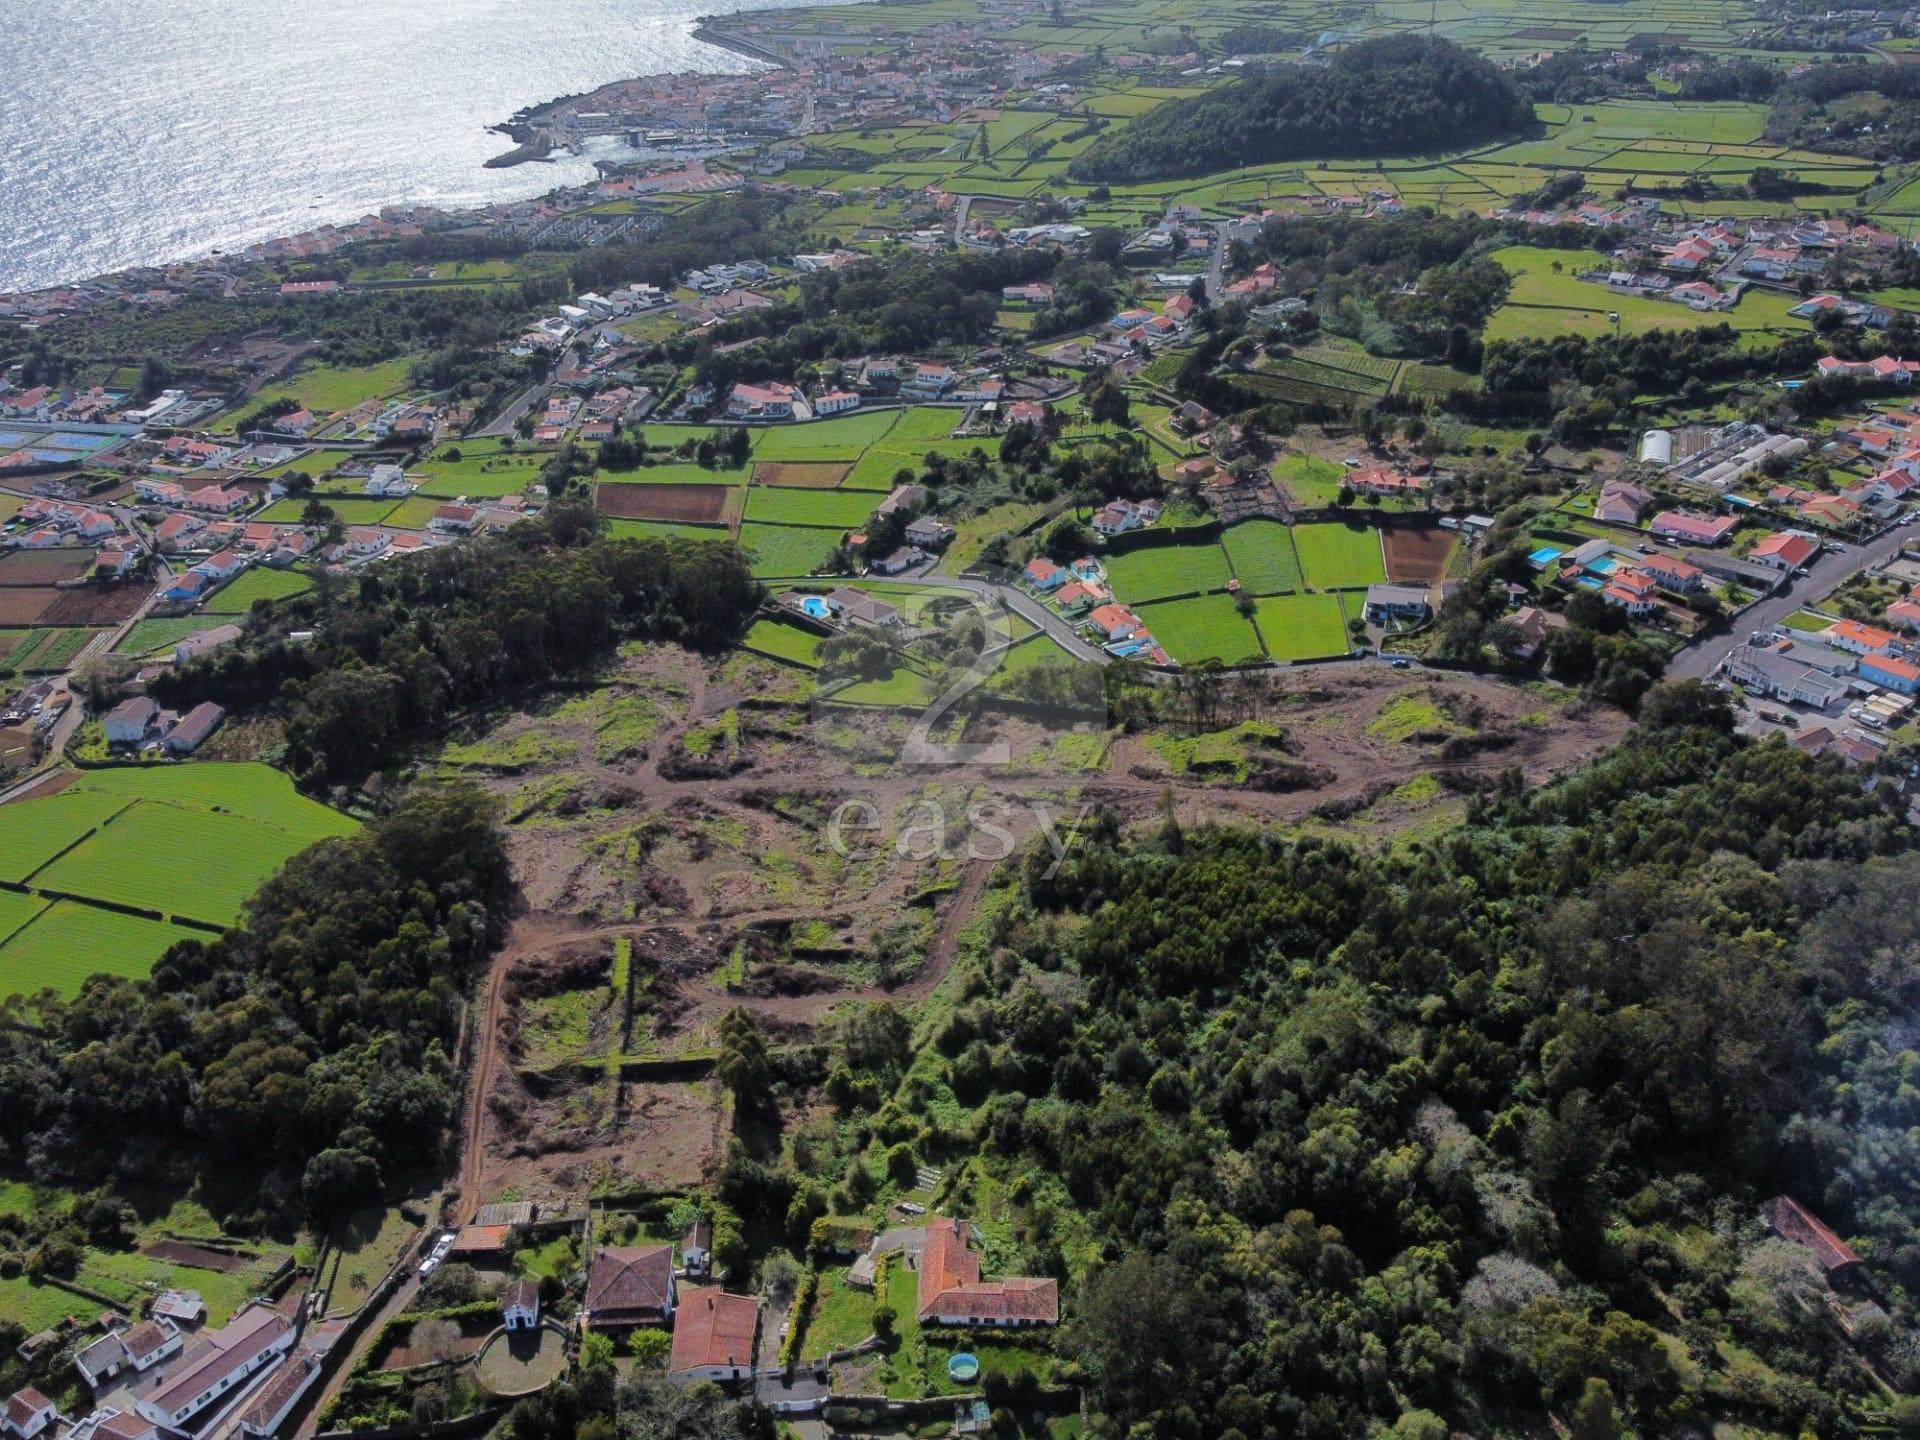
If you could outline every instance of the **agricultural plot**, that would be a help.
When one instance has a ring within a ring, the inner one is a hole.
[[[1306,581],[1312,588],[1323,590],[1360,588],[1386,580],[1379,532],[1369,527],[1336,523],[1324,523],[1295,526],[1294,537]]]
[[[1302,588],[1302,574],[1290,528],[1268,519],[1253,519],[1234,526],[1223,535],[1222,543],[1234,574],[1246,592],[1258,596],[1296,591]]]
[[[1163,649],[1175,660],[1188,665],[1212,659],[1231,665],[1260,659],[1259,637],[1248,620],[1239,613],[1233,598],[1224,594],[1211,594],[1138,607],[1136,613]]]
[[[754,485],[802,489],[833,489],[844,480],[852,467],[845,463],[793,462],[757,463],[753,468]]]
[[[57,795],[13,802],[0,829],[0,878],[44,892],[57,902],[0,943],[0,993],[52,984],[70,991],[93,970],[143,976],[160,953],[187,932],[172,924],[101,908],[95,901],[213,925],[229,924],[256,888],[291,855],[326,836],[350,833],[355,822],[297,793],[287,776],[264,765],[200,763],[174,767],[124,767],[87,772]]]
[[[31,884],[50,891],[111,901],[164,915],[218,925],[230,922],[261,881],[318,836],[293,834],[237,816],[157,802],[139,802],[101,827],[93,836],[37,873]],[[157,857],[191,857],[191,863],[172,867]]]
[[[77,994],[84,979],[97,972],[143,979],[161,955],[176,942],[190,938],[207,939],[207,934],[71,901],[59,901],[0,944],[0,994],[31,993],[49,987],[66,996]]]
[[[314,587],[309,576],[291,571],[257,566],[246,571],[226,585],[207,602],[204,608],[208,613],[226,615],[247,613],[256,601],[288,599],[305,593]]]
[[[615,518],[700,524],[720,524],[725,520],[736,492],[728,486],[711,484],[664,485],[614,483],[603,482],[595,490],[595,506],[601,513]]]
[[[893,411],[872,411],[809,423],[774,427],[763,432],[752,452],[757,461],[799,460],[851,460],[886,436],[897,416]]]
[[[1383,531],[1384,560],[1389,579],[1396,582],[1418,583],[1438,580],[1444,576],[1457,539],[1457,533],[1434,526],[1396,527]]]
[[[1104,563],[1115,597],[1130,605],[1224,589],[1229,577],[1226,555],[1216,543],[1211,542],[1145,547],[1109,556]]]
[[[758,487],[748,491],[745,513],[748,522],[758,524],[813,526],[842,530],[863,524],[872,513],[875,504],[873,496],[865,493]]]
[[[343,524],[351,526],[376,525],[385,520],[397,507],[397,502],[389,498],[318,496],[313,498],[323,505]],[[266,523],[290,524],[302,522],[310,499],[289,497],[273,503],[253,518]]]
[[[706,526],[614,518],[607,520],[607,534],[613,538],[642,539],[670,539],[725,542],[731,540],[731,532],[724,526]]]
[[[1344,656],[1348,650],[1345,619],[1338,596],[1325,594],[1303,594],[1260,598],[1255,603],[1255,622],[1269,657],[1279,662]]]
[[[549,456],[521,449],[509,452],[485,441],[467,441],[455,446],[442,448],[424,462],[409,468],[409,477],[420,484],[420,493],[443,499],[472,498],[495,498],[518,493],[538,479]],[[458,454],[458,459],[448,458],[449,454]]]
[[[837,547],[837,536],[830,530],[750,523],[740,526],[739,543],[752,557],[752,572],[756,577],[803,576],[810,574]]]

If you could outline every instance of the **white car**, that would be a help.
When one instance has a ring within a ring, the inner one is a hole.
[[[424,1280],[429,1277],[450,1252],[456,1238],[456,1232],[444,1232],[438,1239],[428,1256],[422,1260],[417,1271],[418,1277]]]

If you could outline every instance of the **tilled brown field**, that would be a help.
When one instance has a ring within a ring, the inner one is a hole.
[[[42,616],[42,624],[89,626],[116,624],[132,617],[150,592],[150,587],[144,584],[121,583],[109,585],[90,585],[62,591]]]
[[[852,465],[845,463],[794,462],[772,462],[755,465],[754,470],[755,483],[768,486],[790,488],[823,489],[835,488],[851,473]]]
[[[724,518],[730,488],[722,485],[631,484],[601,483],[596,494],[596,506],[603,513],[617,518],[695,523],[717,523]]]
[[[0,587],[0,626],[24,626],[36,624],[63,592],[49,587]]]
[[[1435,527],[1396,527],[1384,529],[1384,559],[1389,578],[1397,582],[1431,581],[1441,578],[1456,538],[1455,533]]]
[[[0,587],[29,586],[52,586],[85,575],[93,560],[93,551],[75,550],[17,552],[0,557]]]

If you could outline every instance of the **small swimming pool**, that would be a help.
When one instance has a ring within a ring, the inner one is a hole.
[[[1582,575],[1574,583],[1580,587],[1593,590],[1598,590],[1604,588],[1604,581],[1589,575]]]
[[[1558,548],[1550,546],[1543,546],[1530,553],[1528,559],[1537,568],[1544,568],[1550,565],[1565,552]]]
[[[816,596],[809,596],[803,599],[801,606],[804,613],[810,617],[818,619],[828,619],[831,615],[831,609],[823,598]]]
[[[1609,575],[1619,568],[1620,561],[1611,556],[1602,556],[1590,562],[1586,567],[1588,571],[1601,576]]]
[[[979,1360],[973,1354],[962,1352],[949,1357],[948,1368],[950,1380],[960,1383],[967,1383],[979,1377],[981,1368]]]

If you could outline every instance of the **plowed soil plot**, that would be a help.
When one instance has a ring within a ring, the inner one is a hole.
[[[45,612],[63,593],[50,588],[28,587],[0,587],[0,626],[22,626],[35,624]]]
[[[1429,581],[1441,578],[1456,537],[1452,532],[1435,527],[1392,528],[1385,531],[1385,563],[1389,577],[1395,581]]]
[[[603,483],[598,489],[596,503],[602,513],[619,518],[715,524],[723,518],[729,490],[726,486],[693,484],[685,485],[618,484]]]
[[[849,463],[771,462],[754,466],[754,477],[757,484],[791,488],[825,489],[837,487],[853,468]]]
[[[116,624],[133,616],[151,590],[145,584],[92,585],[63,591],[42,616],[42,623],[53,625],[73,625],[84,626]]]
[[[188,1243],[173,1241],[160,1241],[144,1246],[142,1254],[172,1263],[226,1273],[232,1273],[244,1269],[249,1262],[243,1257]]]
[[[18,552],[0,557],[0,586],[52,586],[84,575],[93,561],[93,552],[83,550],[61,550],[42,552]]]

